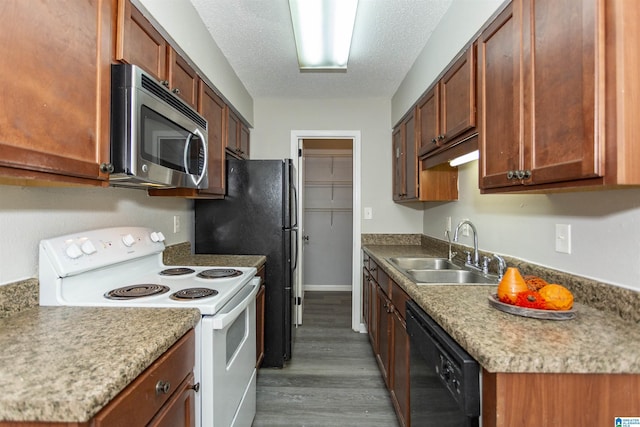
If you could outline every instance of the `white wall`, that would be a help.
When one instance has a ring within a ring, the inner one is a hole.
[[[147,196],[145,191],[139,190],[104,188],[37,188],[0,185],[0,285],[38,276],[38,244],[41,239],[89,229],[116,226],[147,226],[163,232],[167,238],[166,243],[173,244],[192,240],[194,219],[191,201],[177,198],[154,198]],[[179,215],[181,220],[181,232],[173,234],[173,215]]]
[[[390,101],[386,99],[273,99],[255,98],[254,102],[255,114],[255,126],[251,133],[251,157],[261,159],[290,157],[291,130],[361,130],[361,156],[362,172],[361,207],[373,207],[373,220],[362,220],[362,233],[420,233],[422,229],[422,211],[392,203],[391,136]]]
[[[190,1],[186,0],[134,0],[133,2],[147,16],[158,23],[170,36],[181,49],[241,115],[251,124],[253,123],[253,100],[206,28]]]
[[[471,219],[478,231],[480,248],[484,250],[517,257],[534,263],[628,288],[640,290],[640,189],[634,189],[527,195],[519,194],[481,195],[478,186],[478,170],[477,161],[459,167],[459,201],[443,204],[425,203],[424,222],[424,234],[444,240],[445,218],[451,215],[453,228],[463,219]],[[555,252],[555,224],[571,224],[572,254],[564,254]],[[460,237],[460,243],[473,247],[472,237]]]
[[[434,31],[395,94],[392,99],[392,124],[397,123],[419,97],[435,80],[456,55],[473,37],[493,13],[497,10],[504,0],[454,0]]]

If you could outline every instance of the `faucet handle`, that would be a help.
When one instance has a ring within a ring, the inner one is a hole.
[[[488,256],[483,256],[482,261],[482,271],[484,274],[488,274],[489,269],[489,265],[491,258],[487,257]]]
[[[498,279],[502,279],[503,276],[506,269],[507,264],[503,257],[497,254],[493,254],[493,258],[497,260],[498,264]]]
[[[467,264],[471,264],[472,262],[471,252],[469,251],[464,251],[464,252],[466,255],[466,262]]]

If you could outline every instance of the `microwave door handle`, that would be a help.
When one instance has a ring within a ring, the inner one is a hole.
[[[188,168],[188,157],[189,149],[192,139],[193,133],[200,137],[200,141],[202,141],[202,144],[204,153],[203,172],[196,181],[194,178],[191,178],[194,183],[197,187],[201,182],[204,177],[208,167],[208,148],[203,135],[198,129],[195,129],[194,132],[189,135],[186,142],[183,157],[183,162],[185,166],[185,170],[187,174],[192,175]]]

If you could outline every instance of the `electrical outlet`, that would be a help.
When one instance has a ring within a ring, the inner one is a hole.
[[[567,224],[555,224],[555,252],[562,253],[571,254],[571,225]]]
[[[451,217],[449,216],[448,215],[445,219],[445,231],[451,233],[452,229]]]
[[[468,224],[464,224],[461,229],[462,233],[463,236],[467,236],[467,238],[470,234],[469,228],[470,230],[470,228]],[[465,221],[469,221],[466,218],[462,220]]]
[[[174,215],[173,220],[173,232],[176,233],[180,232],[181,226],[180,216],[178,215]]]

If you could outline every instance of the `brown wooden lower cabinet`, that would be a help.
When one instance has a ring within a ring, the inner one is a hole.
[[[409,376],[410,362],[409,337],[406,330],[405,315],[405,305],[409,297],[402,289],[381,270],[379,271],[372,260],[363,267],[364,292],[364,316],[374,354],[383,378],[388,389],[400,426],[405,427],[410,427],[410,413]],[[377,272],[376,276],[372,271]]]
[[[504,373],[490,373],[483,370],[482,385],[483,394],[482,407],[483,427],[506,427],[575,426],[614,426],[614,417],[640,417],[640,403],[637,392],[640,388],[640,375],[620,374]]]

